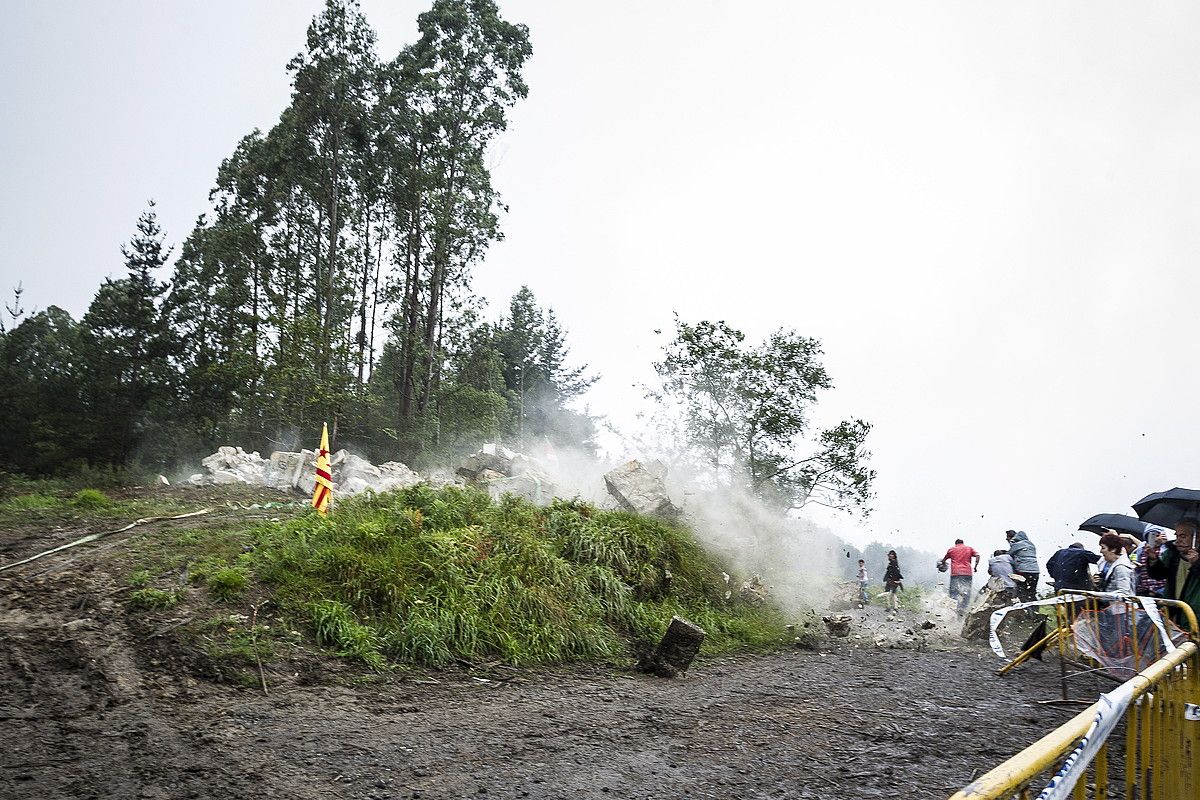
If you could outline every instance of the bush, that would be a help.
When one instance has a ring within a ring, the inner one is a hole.
[[[113,505],[113,501],[104,493],[96,489],[89,488],[78,491],[74,496],[73,503],[76,508],[83,510],[97,510],[109,508]]]
[[[238,599],[245,591],[248,581],[246,573],[234,567],[223,567],[207,575],[207,584],[210,591],[220,600],[228,602]]]
[[[176,592],[156,589],[147,587],[135,590],[131,594],[128,603],[131,609],[148,610],[162,610],[172,607],[178,603],[180,598]]]

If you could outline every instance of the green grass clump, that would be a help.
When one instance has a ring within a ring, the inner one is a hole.
[[[16,484],[17,493],[7,494],[0,502],[0,525],[17,526],[50,521],[63,522],[75,520],[90,523],[106,520],[175,514],[187,510],[171,499],[144,498],[118,501],[97,488],[85,488],[75,491],[53,487],[55,483],[51,481],[26,482]]]
[[[97,510],[110,508],[114,502],[104,493],[96,489],[89,488],[78,491],[75,495],[73,500],[73,504],[76,508],[84,510]]]
[[[15,514],[34,511],[59,511],[69,509],[71,505],[62,498],[42,492],[27,493],[10,497],[0,502],[0,512]]]
[[[616,661],[628,658],[631,642],[656,643],[673,614],[683,615],[705,628],[707,652],[778,645],[784,633],[779,611],[726,598],[721,567],[699,547],[688,530],[661,521],[621,512],[601,511],[580,502],[557,501],[546,509],[509,496],[497,502],[478,490],[453,487],[439,489],[423,486],[343,501],[329,517],[308,514],[281,525],[261,527],[251,562],[257,575],[273,587],[275,601],[285,612],[310,619],[320,642],[380,670],[388,661],[440,666],[457,659],[475,662],[496,659],[519,665],[587,660]]]
[[[144,610],[163,610],[172,607],[178,603],[180,598],[176,592],[162,590],[150,587],[136,589],[130,595],[128,604],[131,609]]]
[[[244,593],[248,583],[247,575],[243,570],[233,567],[223,567],[207,575],[207,585],[210,591],[220,600],[228,602],[238,599]]]

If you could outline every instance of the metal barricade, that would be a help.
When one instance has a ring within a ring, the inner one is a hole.
[[[1063,590],[1056,594],[1063,601],[1054,606],[1056,627],[1047,639],[1058,648],[1063,701],[1069,700],[1069,680],[1093,676],[1107,678],[1114,685],[1128,680],[1163,657],[1167,651],[1162,629],[1149,618],[1143,605],[1149,605],[1159,611],[1167,634],[1177,641],[1185,637],[1200,643],[1200,632],[1193,609],[1181,601],[1158,598],[1130,597],[1116,599],[1111,595],[1093,591]]]
[[[1055,797],[1071,797],[1080,800],[1196,800],[1200,793],[1200,677],[1200,656],[1196,616],[1188,605],[1172,600],[1156,600],[1154,605],[1176,619],[1178,628],[1190,639],[1169,651],[1156,629],[1157,642],[1139,629],[1138,614],[1142,598],[1114,598],[1091,592],[1071,592],[1085,599],[1056,606],[1059,627],[1047,637],[1047,644],[1057,643],[1064,662],[1069,660],[1091,671],[1103,669],[1111,674],[1128,670],[1133,677],[1117,683],[1132,698],[1123,713],[1124,734],[1112,734],[1100,742],[1085,776],[1078,778],[1070,794],[1048,789]],[[1103,706],[1099,701],[963,789],[950,800],[994,800],[1035,797],[1063,764],[1079,756]],[[1097,635],[1106,637],[1105,647],[1111,646],[1119,663],[1100,664],[1076,638],[1088,614],[1107,613],[1116,623],[1095,618]],[[1124,621],[1113,603],[1126,603],[1129,615]],[[1161,656],[1148,665],[1143,663],[1161,652]]]

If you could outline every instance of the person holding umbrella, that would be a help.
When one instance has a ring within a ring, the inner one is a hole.
[[[1131,506],[1142,521],[1156,525],[1175,528],[1175,541],[1164,544],[1157,555],[1146,553],[1147,572],[1150,576],[1167,580],[1166,597],[1187,603],[1200,617],[1200,555],[1197,551],[1197,530],[1200,525],[1200,490],[1176,487],[1169,490],[1148,495]]]
[[[1113,532],[1103,534],[1100,540],[1100,554],[1105,562],[1100,573],[1100,591],[1127,596],[1134,595],[1134,567],[1126,554],[1125,539]]]
[[[1024,601],[1032,601],[1036,599],[1037,593],[1037,586],[1040,575],[1036,547],[1024,531],[1007,530],[1006,538],[1009,543],[1008,551],[1013,560],[1014,571],[1025,579],[1016,589],[1018,597]]]
[[[1200,554],[1195,547],[1197,522],[1193,519],[1176,523],[1176,540],[1162,545],[1157,553],[1149,549],[1145,552],[1146,570],[1150,577],[1164,579],[1166,583],[1165,597],[1186,602],[1200,618]]]

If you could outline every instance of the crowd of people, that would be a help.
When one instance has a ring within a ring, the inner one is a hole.
[[[1179,600],[1189,605],[1200,618],[1200,555],[1196,548],[1197,523],[1189,522],[1178,524],[1174,532],[1160,527],[1148,526],[1144,541],[1130,534],[1104,528],[1099,538],[1097,554],[1078,541],[1055,552],[1046,563],[1046,572],[1055,590],[1090,590],[1128,596],[1138,595]],[[990,591],[1009,593],[1017,601],[1031,601],[1037,598],[1041,572],[1035,544],[1023,530],[1007,530],[1007,548],[995,550],[987,562]],[[974,576],[978,571],[983,556],[975,549],[958,538],[938,563],[939,570],[949,570],[949,595],[956,600],[959,616],[966,615],[973,591]]]

